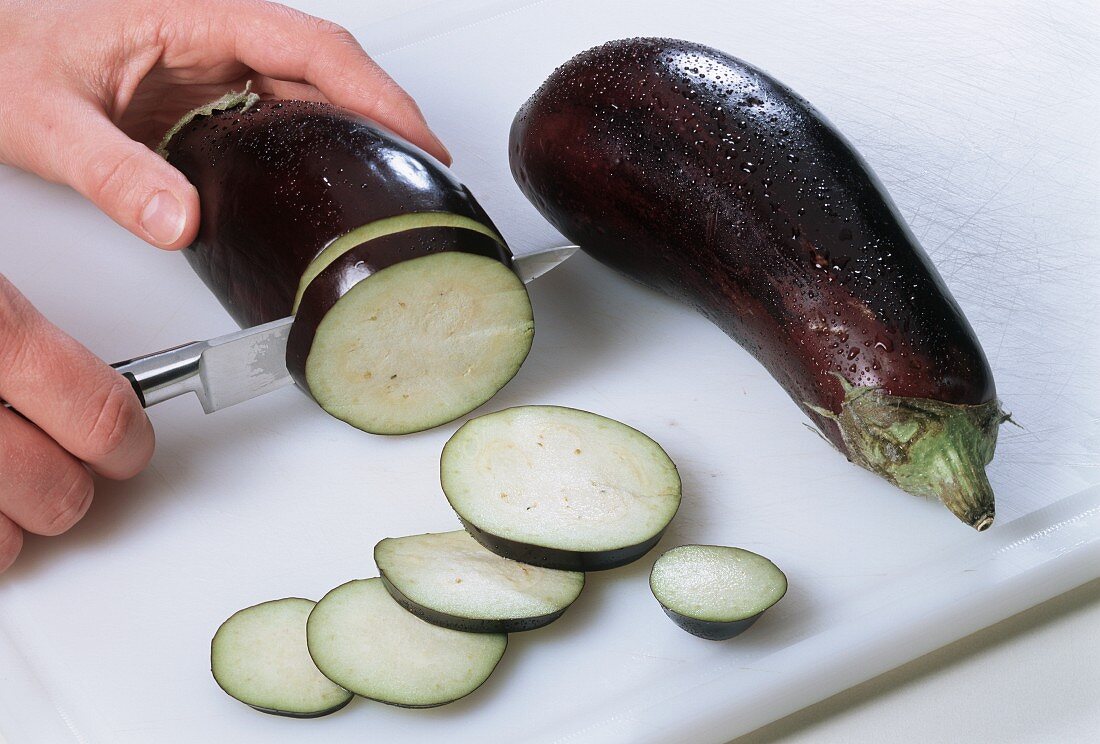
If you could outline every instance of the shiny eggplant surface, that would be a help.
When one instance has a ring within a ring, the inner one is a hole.
[[[594,257],[630,277],[690,304],[758,358],[833,445],[850,459],[912,493],[939,497],[962,520],[980,530],[992,524],[995,500],[983,468],[993,456],[998,426],[1004,420],[989,364],[960,308],[870,168],[835,128],[804,99],[756,67],[712,48],[674,39],[639,38],[611,42],[579,54],[556,70],[518,112],[511,130],[511,169],[522,191],[554,226]]]
[[[198,189],[201,202],[201,224],[197,241],[184,252],[191,265],[242,328],[290,316],[303,271],[333,239],[371,222],[416,213],[464,216],[491,228],[492,224],[467,188],[431,156],[362,116],[328,104],[299,101],[260,101],[239,93],[180,124],[161,147],[163,153]]]

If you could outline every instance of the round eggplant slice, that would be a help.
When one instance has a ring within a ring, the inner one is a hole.
[[[375,546],[374,557],[383,582],[393,598],[408,611],[434,624],[460,631],[504,633],[530,630],[544,626],[560,617],[580,593],[584,585],[584,573],[541,568],[504,558],[486,549],[463,530],[385,539]]]
[[[409,613],[392,599],[378,578],[348,582],[332,590],[316,605],[307,622],[307,637],[309,652],[318,668],[330,679],[356,694],[384,703],[411,708],[434,707],[455,701],[472,692],[486,680],[496,667],[507,646],[507,634],[466,633],[436,626]]]
[[[787,577],[771,560],[752,552],[734,547],[703,545],[687,545],[674,548],[661,555],[654,564],[650,578],[651,591],[669,617],[687,632],[707,640],[724,640],[740,634],[754,623],[763,613],[783,597],[787,589]]]
[[[428,429],[456,419],[487,401],[516,374],[530,350],[534,331],[531,304],[523,283],[512,270],[498,259],[466,252],[433,253],[391,265],[356,282],[328,308],[314,296],[333,292],[325,272],[318,276],[304,296],[288,342],[288,369],[326,412],[362,430],[379,434],[404,434]],[[328,270],[344,271],[340,260]],[[491,239],[466,230],[481,241]]]
[[[441,459],[441,484],[450,503],[471,535],[487,548],[507,558],[549,568],[578,571],[609,569],[637,560],[656,544],[681,502],[681,483],[674,463],[654,440],[622,423],[587,412],[555,406],[526,406],[508,409],[469,420],[446,442]]]
[[[217,684],[230,696],[262,712],[293,717],[308,718],[323,716],[341,709],[352,699],[353,695],[324,676],[312,661],[306,646],[306,621],[315,604],[311,599],[286,598],[267,602],[238,611],[220,626],[211,643],[211,670]]]

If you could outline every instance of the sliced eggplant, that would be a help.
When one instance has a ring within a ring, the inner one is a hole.
[[[409,613],[392,599],[379,578],[350,581],[332,590],[317,603],[307,622],[307,639],[309,652],[318,668],[330,679],[351,692],[383,703],[412,708],[434,707],[452,702],[472,692],[486,680],[496,667],[507,646],[507,634],[466,633],[436,626]]]
[[[512,254],[470,192],[431,156],[361,116],[329,104],[294,101],[261,101],[247,91],[228,95],[187,115],[166,137],[160,150],[199,190],[203,215],[197,240],[184,252],[194,269],[242,327],[263,323],[297,313],[286,362],[296,381],[328,412],[369,433],[404,434],[440,425],[465,414],[492,396],[515,374],[530,348],[532,331],[531,307],[521,280],[512,272]]]
[[[211,643],[211,670],[217,684],[230,696],[262,712],[292,717],[309,718],[323,716],[343,708],[354,695],[322,675],[311,658],[306,646],[306,621],[315,605],[310,599],[286,598],[260,604],[238,611],[220,626]]]
[[[544,626],[560,617],[580,593],[584,585],[584,573],[541,568],[504,558],[486,549],[463,530],[384,539],[375,546],[374,556],[383,583],[394,599],[408,611],[433,624],[461,631],[504,633],[530,630]]]
[[[753,552],[734,547],[707,545],[687,545],[674,548],[661,555],[654,564],[650,578],[651,591],[669,617],[687,632],[707,640],[724,640],[737,635],[752,625],[763,613],[783,597],[787,589],[787,577],[772,561]]]
[[[576,571],[616,568],[642,556],[656,544],[681,502],[681,483],[675,465],[656,441],[622,423],[584,411],[554,406],[525,406],[508,409],[469,420],[446,442],[441,459],[441,483],[448,499],[469,533],[482,545],[507,558],[549,568]]]
[[[492,246],[492,239],[470,230],[435,228],[410,231],[377,239],[345,255],[319,274],[305,293],[288,340],[287,366],[296,380],[330,414],[362,430],[380,434],[403,434],[427,429],[455,419],[487,401],[516,374],[530,350],[534,331],[531,306],[524,284],[512,270],[496,258],[465,251],[434,252],[422,245],[443,231],[464,236],[443,242]],[[380,242],[427,254],[392,264],[364,277],[345,262],[363,263],[357,256]]]

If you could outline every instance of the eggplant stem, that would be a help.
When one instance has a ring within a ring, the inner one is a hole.
[[[953,404],[927,399],[892,396],[876,388],[853,386],[845,386],[845,399],[835,420],[853,462],[883,477],[909,493],[939,499],[961,520],[981,532],[992,524],[995,513],[995,499],[984,468],[993,457],[999,425],[1008,419],[997,399],[974,405]]]
[[[198,117],[209,116],[218,111],[224,111],[239,107],[243,113],[260,100],[259,95],[251,91],[251,81],[247,81],[244,90],[236,92],[230,91],[214,101],[207,103],[188,112],[168,130],[157,147],[156,152],[167,160],[168,156],[168,146],[172,138],[193,120]]]

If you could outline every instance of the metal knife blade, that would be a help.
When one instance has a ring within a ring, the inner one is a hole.
[[[145,407],[188,392],[195,392],[207,414],[291,384],[292,380],[285,366],[286,345],[293,316],[205,341],[193,343],[114,365],[117,370],[129,378]],[[514,262],[515,271],[526,284],[540,277],[573,255],[578,247],[570,245],[543,250],[517,257]]]

